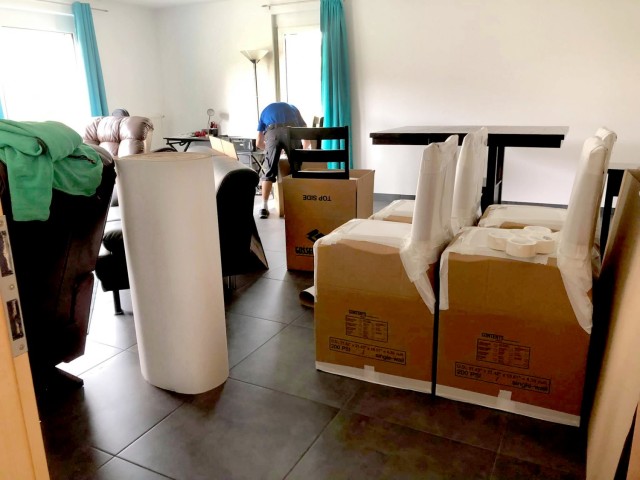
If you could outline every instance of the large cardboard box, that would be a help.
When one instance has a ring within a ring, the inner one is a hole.
[[[396,246],[345,239],[335,242],[324,243],[326,239],[316,244],[317,266],[315,278],[316,301],[314,311],[316,348],[316,366],[319,370],[390,386],[431,393],[434,317],[408,276]],[[395,229],[410,233],[411,225],[403,223],[377,222]],[[430,265],[427,270],[429,281],[433,284],[435,265]]]
[[[287,268],[292,270],[314,271],[313,246],[315,241],[353,218],[368,218],[373,212],[373,200],[374,170],[350,170],[350,179],[305,179],[288,176],[283,179],[286,244]]]
[[[618,478],[616,471],[629,433],[635,418],[636,430],[631,447],[631,456],[627,479],[640,479],[639,453],[640,436],[637,429],[640,424],[640,410],[636,414],[640,390],[640,356],[638,352],[640,341],[640,235],[640,170],[625,171],[606,248],[601,274],[599,278],[595,298],[597,302],[594,314],[593,350],[595,370],[599,370],[599,379],[589,423],[587,450],[587,480]]]
[[[436,395],[574,426],[579,426],[590,334],[579,324],[568,296],[556,258],[552,255],[540,255],[528,261],[501,257],[487,248],[485,254],[470,254],[454,253],[466,241],[476,249],[483,249],[482,243],[465,240],[465,230],[447,248],[441,260],[441,285],[437,357]],[[479,235],[483,229],[476,228],[472,231]]]

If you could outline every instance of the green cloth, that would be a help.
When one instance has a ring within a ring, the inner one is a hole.
[[[48,220],[53,188],[68,194],[90,196],[94,194],[101,181],[103,164],[97,152],[83,142],[79,134],[64,124],[52,121],[42,122],[21,122],[9,120],[0,120],[0,160],[6,164],[7,168],[13,216],[16,221]]]

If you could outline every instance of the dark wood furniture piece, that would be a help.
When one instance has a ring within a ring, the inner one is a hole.
[[[349,179],[349,136],[348,127],[339,127],[312,128],[302,127],[288,127],[289,133],[289,147],[288,158],[291,169],[292,178],[298,178]],[[336,140],[344,148],[332,149],[313,148],[309,149],[297,148],[302,140],[321,142],[323,140]],[[302,163],[322,163],[324,168],[327,162],[338,162],[341,168],[333,169],[301,169]]]
[[[563,126],[487,126],[488,132],[488,156],[486,182],[482,195],[481,206],[483,211],[491,204],[501,203],[504,154],[506,147],[559,148],[568,131],[569,127]],[[482,126],[406,126],[404,127],[369,133],[374,145],[427,145],[431,143],[444,141],[451,135],[459,135],[460,146],[465,135],[471,131],[478,129]]]
[[[167,145],[173,149],[174,151],[178,151],[176,145],[180,146],[180,147],[184,146],[183,152],[186,152],[192,143],[204,143],[208,146],[210,146],[210,141],[208,136],[198,137],[187,135],[179,135],[177,136],[163,137]]]
[[[604,196],[604,201],[602,217],[600,241],[600,251],[604,254],[609,231],[613,207],[613,199],[618,196],[620,189],[624,171],[628,169],[635,169],[640,168],[640,161],[633,163],[611,163],[608,169],[607,184]]]

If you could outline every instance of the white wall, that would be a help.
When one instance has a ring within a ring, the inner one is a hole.
[[[166,109],[163,92],[163,82],[160,66],[161,50],[158,46],[157,21],[157,11],[149,8],[122,4],[110,1],[92,1],[91,6],[109,11],[105,12],[93,10],[93,16],[109,109],[126,108],[130,114],[149,117],[155,126],[152,141],[152,148],[157,148],[164,145],[163,134]]]
[[[257,64],[257,68],[260,109],[275,100],[271,19],[268,9],[260,7],[264,2],[260,0],[221,0],[210,3],[160,9],[159,14],[159,49],[161,53],[161,72],[164,83],[163,92],[166,110],[165,134],[180,134],[205,128],[207,124],[207,108],[213,108],[216,112],[215,119],[220,125],[220,133],[226,135],[256,137],[257,120],[253,64],[241,54],[241,50],[267,49],[271,52]]]
[[[640,3],[636,0],[518,0],[406,0],[390,2],[386,0],[344,0],[350,49],[355,160],[359,167],[376,169],[376,193],[414,194],[421,147],[372,146],[369,132],[406,125],[454,124],[517,125],[569,125],[569,133],[561,149],[506,149],[503,200],[567,204],[581,143],[600,126],[604,124],[618,133],[619,141],[614,150],[612,161],[640,161],[640,134],[635,127],[640,106],[640,30],[636,27],[640,14]]]
[[[640,29],[635,28],[640,15],[640,3],[636,0],[396,0],[344,0],[350,49],[352,83],[353,145],[357,167],[376,169],[376,193],[414,194],[421,147],[373,146],[368,134],[373,131],[411,124],[566,125],[571,129],[561,149],[507,149],[504,178],[504,200],[567,204],[581,144],[603,124],[619,133],[611,161],[640,162],[640,135],[634,127],[640,107]],[[93,0],[92,5],[109,12],[93,11],[110,109],[124,107],[134,114],[151,116],[155,123],[154,146],[161,146],[163,135],[186,133],[206,127],[206,108],[215,108],[223,135],[255,136],[256,122],[253,66],[239,52],[244,49],[272,48],[271,16],[263,0],[218,0],[207,3],[154,10],[105,0]],[[272,52],[257,65],[261,109],[275,99],[274,60]],[[1,5],[16,0],[0,0]]]

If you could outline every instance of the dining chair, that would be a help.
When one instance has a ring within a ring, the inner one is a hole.
[[[287,155],[291,170],[292,178],[320,178],[349,179],[349,127],[343,127],[319,127],[315,128],[301,127],[288,127],[289,137],[289,150]],[[332,149],[315,148],[307,149],[301,148],[301,140],[315,141],[319,142],[323,140],[336,140],[342,148]],[[304,163],[324,164],[319,168],[302,168]],[[327,169],[327,162],[336,162],[341,166],[337,169]]]
[[[235,144],[232,142],[224,140],[221,139],[220,141],[222,145],[222,149],[224,154],[228,156],[237,160],[238,160],[238,156]]]
[[[209,137],[212,149],[213,149],[215,153],[221,154],[225,154],[224,149],[222,144],[222,140],[218,137],[210,135]]]
[[[316,369],[377,383],[431,393],[434,314],[437,310],[434,284],[439,256],[451,239],[450,216],[452,188],[458,139],[454,134],[445,142],[429,144],[423,152],[416,195],[416,213],[420,220],[410,224],[369,219],[351,220],[315,242],[315,307]]]
[[[454,235],[462,227],[476,225],[480,215],[480,205],[483,177],[485,169],[484,164],[487,154],[487,142],[488,134],[486,126],[467,134],[464,138],[458,155],[453,192],[451,215],[451,225]],[[404,199],[394,201],[386,207],[375,213],[371,218],[381,220],[411,223],[414,217],[415,200]]]
[[[545,253],[540,253],[538,243],[523,230],[522,237],[509,238],[503,252],[491,242],[502,234],[516,235],[514,230],[480,227],[465,227],[441,255],[436,388],[435,395],[575,426],[579,423],[593,313],[591,294],[595,270],[591,261],[596,215],[601,202],[592,193],[601,187],[606,170],[607,149],[601,138],[594,136],[584,141],[577,174],[581,179],[572,192],[562,233]]]
[[[477,225],[485,227],[512,228],[521,228],[528,225],[545,226],[553,231],[558,231],[562,229],[566,219],[568,209],[542,206],[520,205],[510,205],[501,204],[497,205],[489,205]],[[605,174],[607,170],[613,147],[617,139],[617,135],[605,127],[601,127],[594,134],[603,141],[607,149],[607,153],[604,166]],[[593,191],[589,193],[601,201],[604,191],[606,176],[604,176],[602,184],[594,186]],[[574,178],[573,188],[575,189],[583,179],[577,174]]]

